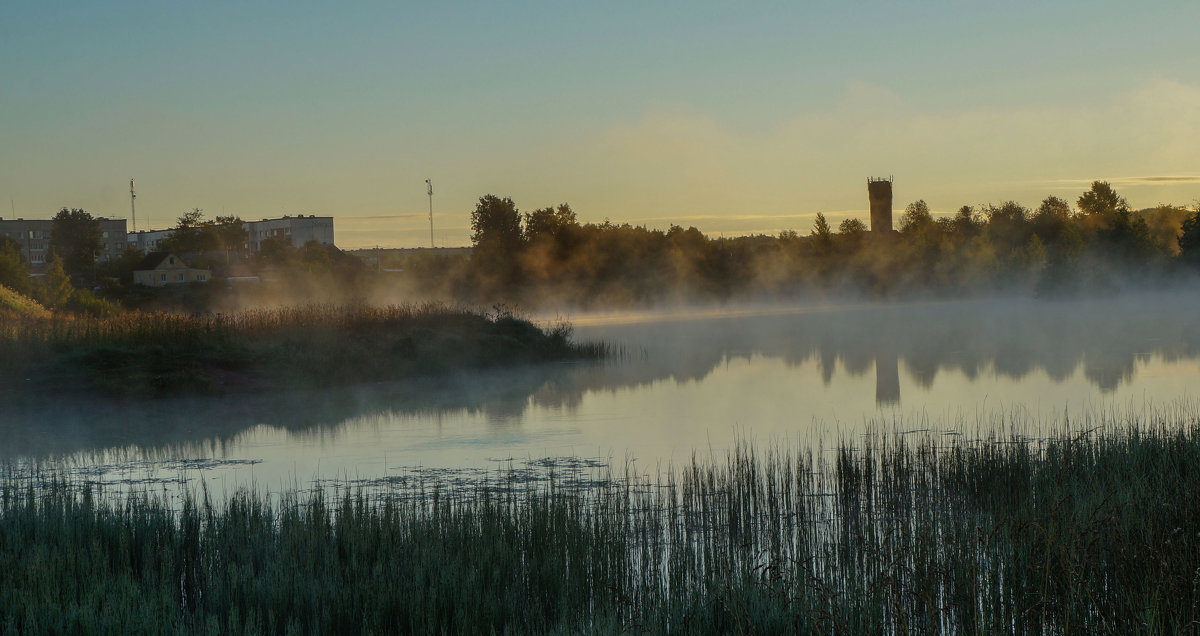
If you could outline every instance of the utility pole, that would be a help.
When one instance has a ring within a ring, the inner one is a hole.
[[[427,185],[427,192],[429,199],[429,214],[430,226],[431,248],[435,247],[434,239],[433,218],[433,210],[432,201],[433,191],[431,181],[428,177],[425,181]]]
[[[130,183],[131,205],[131,214],[132,228],[133,232],[137,232],[136,221],[135,201],[136,197],[134,185],[134,181],[131,177]]]

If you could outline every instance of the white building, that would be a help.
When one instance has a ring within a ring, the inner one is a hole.
[[[299,216],[286,216],[276,219],[264,219],[260,221],[247,221],[244,226],[248,232],[249,249],[251,253],[259,253],[261,241],[273,237],[290,237],[293,246],[300,247],[311,240],[324,244],[334,244],[333,217]]]
[[[295,247],[301,247],[310,240],[325,244],[334,244],[333,217],[305,216],[301,215],[255,221],[244,221],[244,227],[247,232],[249,254],[257,254],[260,250],[260,242],[272,237],[287,237]],[[150,253],[159,250],[161,241],[169,236],[173,229],[142,231],[128,234],[128,246]]]

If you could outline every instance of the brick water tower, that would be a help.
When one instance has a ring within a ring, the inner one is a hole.
[[[893,232],[892,215],[892,188],[893,178],[876,178],[870,177],[867,181],[870,204],[871,232],[878,234],[884,234]]]

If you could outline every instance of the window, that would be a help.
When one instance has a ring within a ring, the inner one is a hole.
[[[170,257],[169,260],[169,264],[173,265],[175,264],[175,260],[174,257]]]
[[[108,238],[109,236],[109,232],[107,231],[103,231],[102,234],[102,238]]]
[[[180,282],[184,282],[185,278],[185,274],[180,272],[177,276],[177,281]]]
[[[161,279],[160,280],[165,283],[167,280],[167,275],[166,273],[162,273],[161,275]]]
[[[201,282],[205,282],[206,280],[206,275],[202,273],[197,275],[197,280]]]

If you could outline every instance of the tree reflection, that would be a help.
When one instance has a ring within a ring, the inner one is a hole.
[[[321,391],[148,401],[30,401],[5,404],[0,419],[0,459],[61,454],[116,447],[165,448],[183,444],[219,444],[263,423],[298,433],[336,434],[350,420],[383,414],[411,416],[475,414],[498,428],[519,425],[530,405],[569,412],[579,408],[588,393],[613,393],[661,382],[699,382],[733,359],[774,358],[793,368],[812,362],[826,385],[833,381],[838,367],[854,378],[875,372],[875,404],[887,407],[901,402],[902,375],[921,387],[932,387],[941,373],[959,374],[973,381],[985,381],[987,375],[1017,379],[1039,370],[1058,383],[1078,373],[1102,392],[1112,392],[1135,375],[1139,360],[1155,357],[1170,362],[1200,358],[1200,298],[1173,300],[1153,297],[1134,302],[1125,299],[1051,303],[1024,300],[878,305],[612,325],[576,330],[580,339],[609,341],[627,353],[626,357],[595,364],[550,365]]]

